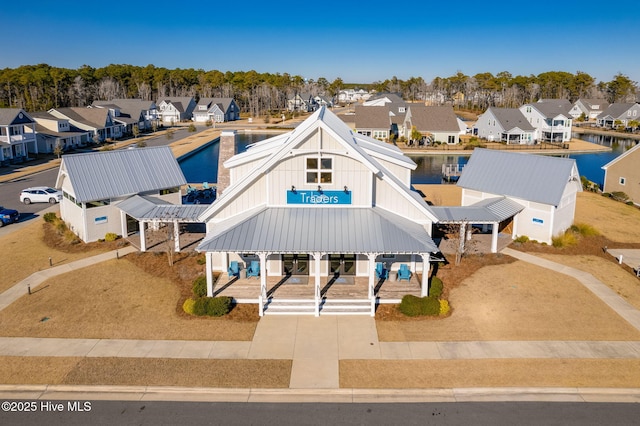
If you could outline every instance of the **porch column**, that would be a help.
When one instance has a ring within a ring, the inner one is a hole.
[[[176,220],[172,222],[174,223],[173,224],[174,244],[175,252],[180,252],[180,239],[179,234],[180,236],[179,228],[179,224],[177,220]]]
[[[321,283],[320,285],[321,253],[316,252],[312,254],[314,258],[314,288],[315,310],[315,316],[319,317],[321,298],[320,289]]]
[[[429,296],[429,278],[428,278],[430,270],[430,264],[429,260],[431,255],[427,253],[423,253],[419,255],[421,255],[422,259],[422,269],[421,292],[421,297]]]
[[[139,223],[140,243],[140,250],[143,252],[147,251],[146,250],[146,244],[145,225],[146,221],[140,221]]]
[[[372,253],[368,253],[368,282],[369,286],[368,291],[368,297],[371,303],[371,317],[375,316],[375,306],[376,302],[375,289],[375,260],[378,254]]]
[[[262,252],[258,253],[260,265],[260,283],[259,312],[260,316],[264,316],[264,303],[267,298],[267,285],[266,278],[267,280],[266,267],[266,253]]]
[[[491,252],[492,253],[497,253],[497,247],[498,235],[499,223],[493,223],[492,228]]]
[[[213,287],[212,264],[212,252],[206,252],[205,256],[206,262],[206,273],[207,293],[207,297],[213,297]]]
[[[126,213],[125,212],[121,210],[120,212],[121,224],[121,234],[124,239],[126,239],[128,236],[127,225],[126,217]]]

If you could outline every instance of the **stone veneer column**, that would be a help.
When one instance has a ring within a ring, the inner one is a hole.
[[[219,160],[218,165],[217,188],[217,194],[221,195],[226,188],[230,185],[230,174],[228,169],[223,166],[223,163],[233,156],[235,155],[235,140],[236,130],[226,130],[221,132],[219,147]]]

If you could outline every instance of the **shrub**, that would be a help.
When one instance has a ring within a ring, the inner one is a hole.
[[[448,300],[440,299],[439,302],[440,306],[439,315],[442,316],[449,314],[450,310],[450,306]]]
[[[205,306],[205,311],[206,315],[215,317],[222,316],[228,314],[231,308],[231,298],[226,296],[221,296],[219,297],[209,298],[205,298],[206,301]]]
[[[56,224],[56,230],[59,235],[64,235],[68,229],[66,224],[63,222],[61,221]]]
[[[438,299],[433,297],[419,297],[411,295],[406,295],[402,298],[399,309],[402,313],[408,316],[418,316],[429,315],[434,316],[439,315],[440,309],[440,303]]]
[[[194,306],[196,302],[197,301],[192,298],[187,298],[183,304],[183,311],[188,314],[193,315],[194,315]]]
[[[514,240],[517,243],[525,243],[529,241],[529,237],[524,235],[522,236],[520,236]]]
[[[206,258],[204,254],[200,256],[196,259],[197,264],[200,265],[205,265],[206,263]]]
[[[629,198],[627,194],[621,191],[615,191],[610,194],[610,197],[615,200],[617,201],[624,202],[625,202],[630,199]]]
[[[201,316],[205,315],[206,311],[206,298],[202,297],[201,298],[195,299],[193,305],[192,310],[193,308],[193,315],[200,316]]]
[[[194,281],[192,285],[192,289],[193,293],[196,297],[203,297],[207,295],[207,285],[206,276],[204,275],[199,275]]]
[[[563,234],[559,235],[552,238],[552,243],[553,247],[560,248],[571,246],[577,244],[577,238],[575,233],[571,232],[566,232]]]
[[[431,278],[431,282],[429,292],[429,296],[432,297],[437,298],[441,296],[443,289],[443,283],[441,279],[435,276]]]
[[[48,212],[50,213],[45,213],[43,217],[43,220],[48,223],[52,223],[58,220],[56,213],[52,212]]]
[[[114,233],[106,233],[105,236],[104,240],[107,242],[112,242],[118,239],[118,235]]]
[[[589,224],[583,223],[577,223],[571,226],[571,231],[580,235],[584,237],[596,236],[600,235],[599,231],[596,228]]]
[[[202,316],[212,316],[216,317],[228,314],[231,308],[231,297],[222,296],[220,297],[203,297],[193,300],[193,306],[187,306],[193,311],[193,315]]]

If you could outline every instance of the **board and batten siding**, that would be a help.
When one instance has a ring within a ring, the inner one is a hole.
[[[388,182],[376,177],[374,181],[375,188],[374,189],[375,196],[374,205],[416,222],[428,225],[426,228],[428,233],[431,234],[431,226],[424,212],[420,211],[409,199],[394,188]]]
[[[371,206],[371,171],[361,163],[350,157],[340,154],[323,153],[322,158],[332,158],[332,183],[306,183],[306,158],[318,158],[312,152],[289,157],[276,166],[269,174],[269,186],[268,190],[270,195],[269,206],[287,206],[286,193],[293,185],[298,190],[317,190],[318,186],[327,191],[342,191],[346,185],[352,193],[352,206]]]
[[[232,199],[220,212],[216,214],[216,222],[223,220],[235,215],[255,208],[261,205],[266,205],[267,201],[267,195],[266,186],[267,179],[266,175],[262,175],[251,185],[247,187],[239,194]]]

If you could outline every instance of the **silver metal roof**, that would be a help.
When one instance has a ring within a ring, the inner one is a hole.
[[[199,246],[197,251],[226,252],[325,253],[428,253],[439,252],[437,247],[423,226],[379,208],[263,208],[246,215],[227,220],[213,226],[213,230]]]
[[[64,156],[58,177],[57,187],[61,186],[61,174],[66,173],[71,181],[75,198],[80,202],[85,202],[119,197],[163,189],[172,188],[186,184],[186,180],[170,148],[165,146],[161,147],[139,148],[70,155]]]
[[[130,216],[138,220],[149,220],[168,221],[177,220],[181,222],[199,222],[198,217],[208,206],[206,205],[193,205],[189,204],[181,205],[169,204],[164,200],[155,197],[135,195],[116,205],[116,206]]]
[[[582,191],[576,164],[574,159],[519,153],[492,150],[477,148],[473,152],[460,177],[457,185],[463,188],[499,195],[517,198],[555,206],[559,205],[566,187],[569,182],[576,184],[576,191]]]
[[[478,224],[481,223],[492,223],[501,222],[512,217],[524,209],[524,207],[518,203],[506,198],[503,197],[499,198],[493,198],[484,200],[470,206],[465,206],[459,207],[455,206],[451,207],[431,207],[437,218],[439,223],[457,223],[466,222]]]

